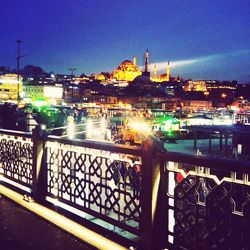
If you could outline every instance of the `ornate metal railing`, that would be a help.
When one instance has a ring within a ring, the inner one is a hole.
[[[203,158],[184,155],[176,153],[166,153],[159,156],[164,162],[164,178],[166,193],[165,193],[167,216],[166,221],[168,226],[166,229],[166,246],[171,249],[247,249],[250,245],[249,233],[250,227],[250,167],[249,163],[236,161]]]
[[[2,185],[11,185],[27,191],[36,201],[49,206],[53,203],[71,214],[78,210],[84,218],[78,221],[95,223],[104,227],[108,225],[119,228],[120,232],[113,230],[114,234],[120,233],[123,238],[125,232],[131,235],[136,246],[143,250],[174,249],[248,249],[250,242],[248,235],[250,228],[250,162],[206,158],[202,156],[194,156],[168,152],[161,152],[162,148],[159,143],[152,138],[144,142],[141,148],[97,142],[64,139],[54,136],[46,136],[38,128],[31,134],[4,130],[0,130],[0,181]]]
[[[27,191],[31,190],[32,182],[33,170],[32,168],[33,164],[33,160],[32,156],[33,150],[32,135],[29,133],[25,133],[16,131],[0,130],[0,174],[5,180],[7,182],[19,184],[18,187]]]
[[[45,149],[46,147],[47,185],[47,196],[48,196],[68,205],[85,212],[90,215],[108,222],[115,226],[128,231],[137,235],[139,234],[139,220],[141,212],[140,198],[141,180],[141,151],[130,147],[124,148],[105,143],[72,141],[49,137],[46,142]]]

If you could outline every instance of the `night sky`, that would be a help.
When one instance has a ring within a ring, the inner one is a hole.
[[[150,63],[157,65],[159,73],[165,70],[167,61],[171,61],[172,69],[172,75],[179,75],[185,78],[200,79],[237,80],[241,82],[250,82],[250,0],[147,0],[65,0],[0,0],[0,22],[1,26],[0,37],[0,66],[16,67],[15,59],[17,47],[15,41],[20,38],[23,42],[21,48],[21,54],[28,54],[21,59],[21,67],[30,64],[40,66],[47,71],[52,70],[56,73],[69,73],[69,68],[77,68],[76,74],[88,74],[114,70],[122,61],[127,59],[131,60],[136,55],[138,65],[143,65],[143,56],[148,47],[150,55]]]

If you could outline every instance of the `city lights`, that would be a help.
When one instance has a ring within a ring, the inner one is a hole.
[[[37,107],[40,107],[48,105],[48,102],[45,100],[35,100],[34,102],[33,100],[33,105]]]
[[[145,137],[151,134],[152,131],[148,123],[147,124],[144,120],[134,119],[133,120],[129,120],[128,125],[138,133],[145,136]]]
[[[63,92],[63,88],[61,87],[55,87],[49,86],[45,86],[44,89],[44,96],[47,98],[62,98]]]
[[[226,98],[227,96],[227,94],[223,93],[221,95],[222,98]]]

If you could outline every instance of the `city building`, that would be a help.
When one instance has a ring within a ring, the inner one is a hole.
[[[1,75],[6,74],[10,72],[10,68],[5,66],[0,66],[0,73]]]
[[[182,102],[182,106],[183,110],[190,110],[207,109],[212,109],[212,101],[200,100],[183,100]]]
[[[216,88],[216,90],[231,91],[235,91],[237,87],[237,81],[223,81],[209,80],[205,80],[206,88],[209,91],[215,90]]]
[[[201,91],[206,92],[207,90],[206,85],[206,81],[204,80],[200,80],[192,81],[194,80],[189,80],[185,82],[184,86],[184,90],[187,91]]]
[[[23,86],[22,81],[23,79],[20,75],[18,81],[18,75],[16,74],[3,74],[5,75],[0,75],[0,99],[4,101],[11,100],[16,100],[19,98],[17,97],[22,97],[23,93]]]
[[[35,85],[24,85],[23,88],[25,95],[24,93],[24,98],[25,98],[31,101],[40,100],[45,100],[49,102],[47,103],[54,104],[59,104],[62,102],[63,98],[63,87],[61,84],[51,85],[37,84]]]
[[[246,99],[250,100],[250,84],[238,84],[236,90],[236,95],[235,93],[236,97],[237,97],[241,99]]]
[[[65,86],[64,84],[63,90],[64,88],[63,93],[63,98],[66,103],[80,102],[80,91],[79,87],[75,84],[66,84]]]

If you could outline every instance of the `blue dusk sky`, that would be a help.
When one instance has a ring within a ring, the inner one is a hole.
[[[89,74],[104,71],[112,72],[122,61],[127,59],[131,60],[136,54],[138,66],[143,65],[144,52],[149,48],[151,68],[156,64],[159,73],[163,73],[169,60],[172,70],[172,75],[179,75],[185,78],[200,79],[237,80],[242,83],[250,81],[250,0],[244,0],[93,0],[0,0],[1,11],[0,18],[1,27],[0,52],[0,66],[16,67],[15,57],[17,52],[16,40],[19,39],[23,41],[21,45],[21,54],[25,55],[21,60],[21,67],[30,64],[42,67],[46,71],[53,71],[57,73],[69,73],[69,68],[77,68],[76,74]]]

